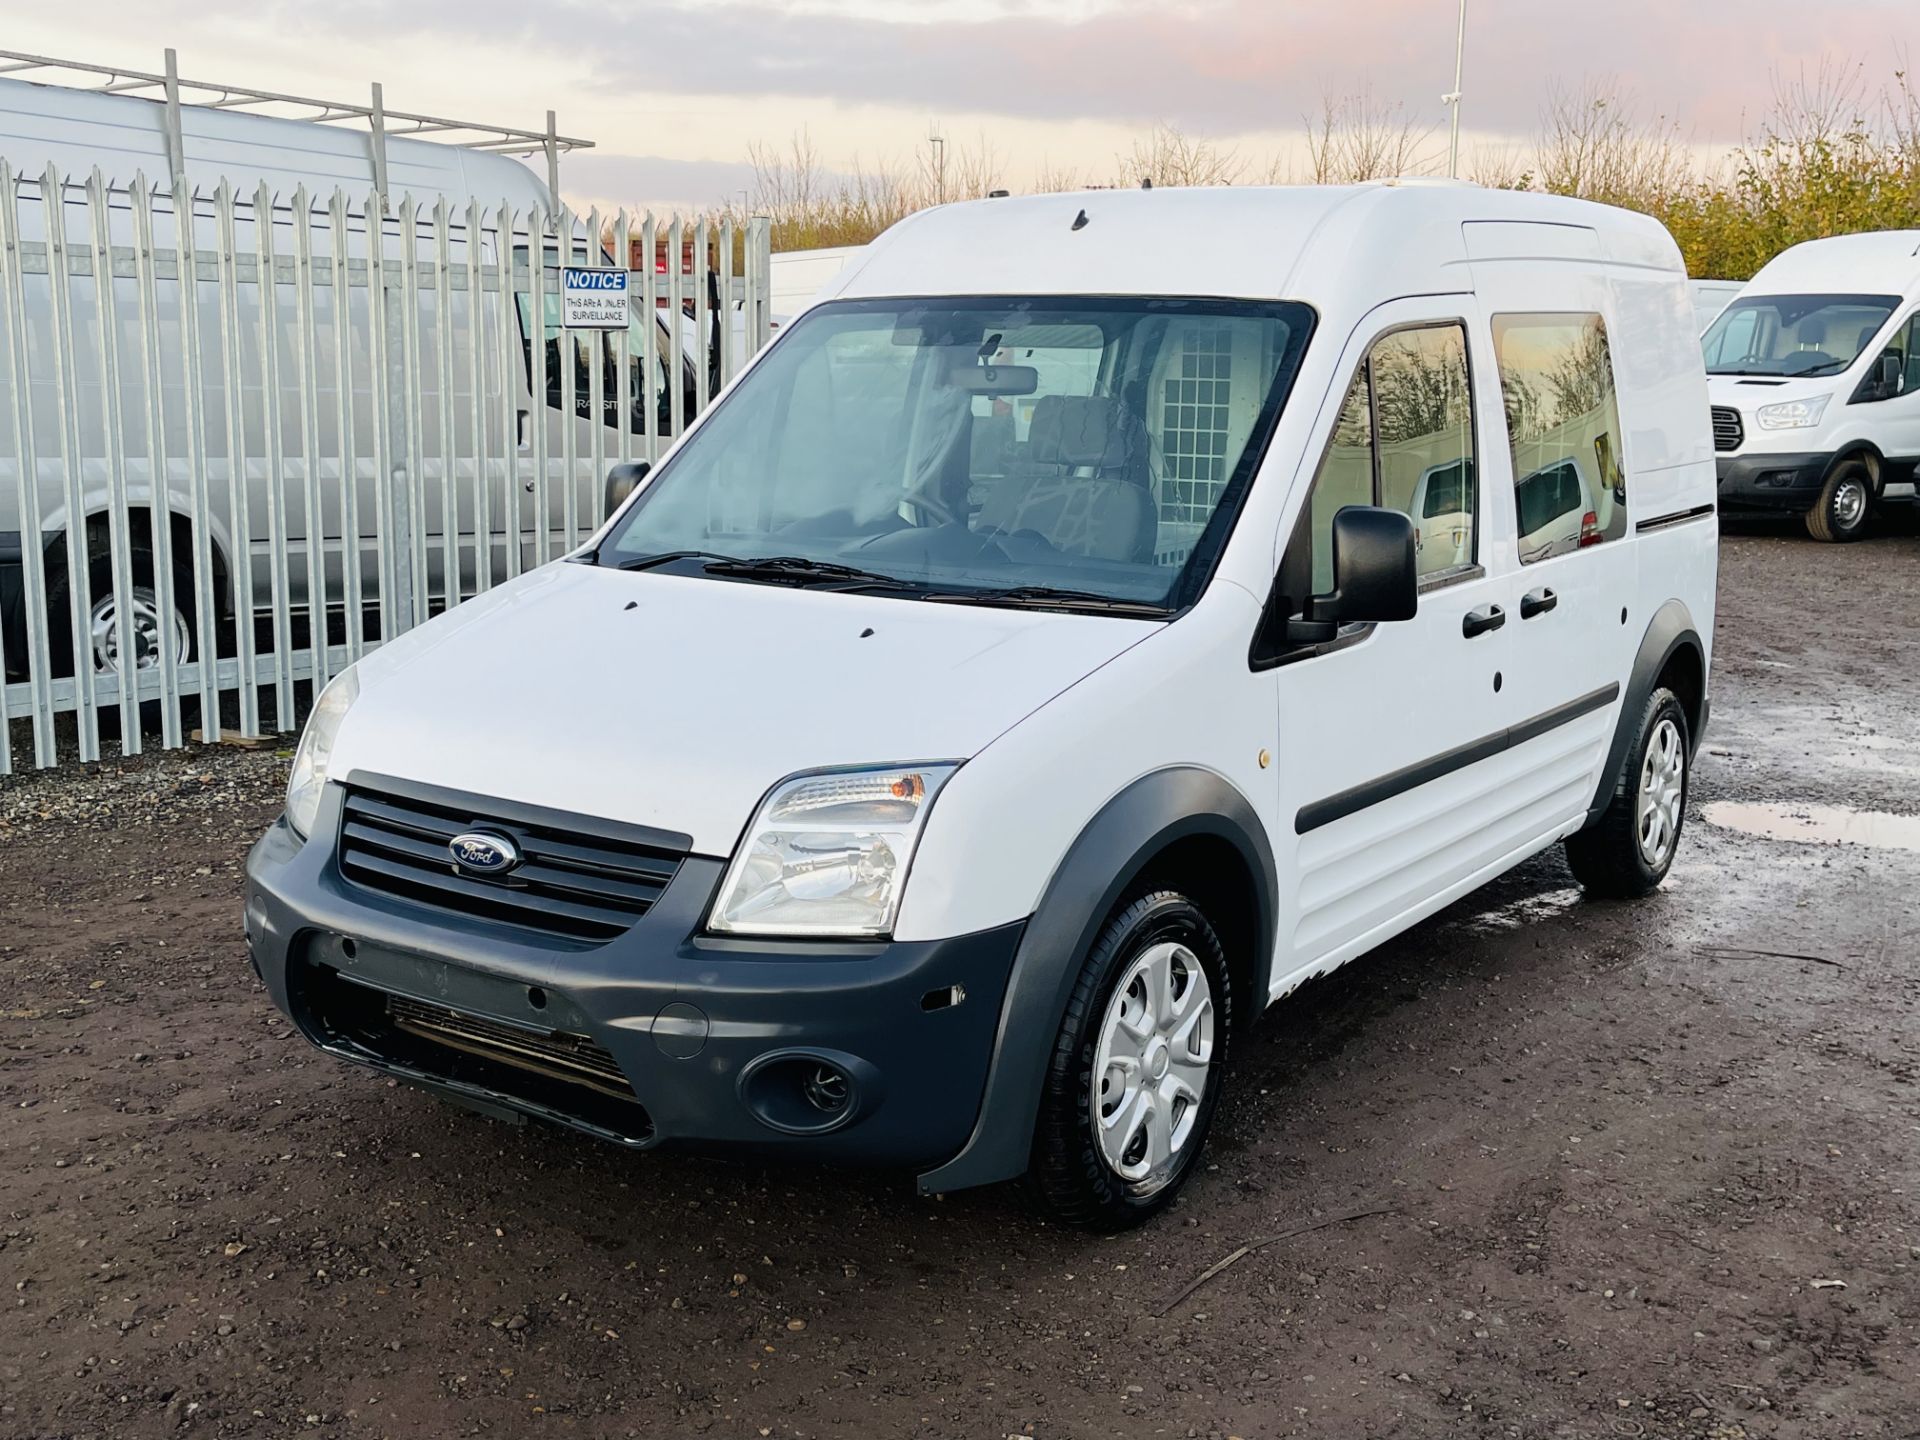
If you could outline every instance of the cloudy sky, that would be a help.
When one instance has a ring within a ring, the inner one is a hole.
[[[1441,134],[1453,60],[1455,0],[540,0],[94,0],[83,8],[10,4],[0,48],[158,69],[163,46],[179,49],[183,74],[303,94],[358,97],[378,78],[392,107],[538,126],[552,107],[564,132],[594,139],[597,149],[568,158],[562,177],[571,199],[658,206],[727,201],[752,183],[749,144],[783,144],[803,126],[827,165],[907,164],[935,129],[958,144],[990,145],[1013,189],[1046,168],[1104,177],[1142,131],[1164,121],[1238,147],[1248,157],[1297,150],[1304,114],[1363,87]],[[1640,114],[1669,116],[1703,149],[1726,145],[1767,102],[1778,77],[1861,61],[1873,86],[1920,48],[1920,0],[1468,0],[1463,149],[1509,145],[1530,135],[1549,87],[1605,78],[1633,96]]]

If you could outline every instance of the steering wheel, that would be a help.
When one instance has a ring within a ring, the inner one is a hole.
[[[1829,367],[1838,364],[1837,358],[1823,351],[1817,350],[1794,352],[1789,358],[1788,365],[1783,367],[1783,373],[1794,375],[1806,374],[1813,370]]]
[[[982,533],[996,542],[1011,560],[1019,558],[1015,549],[1009,549],[1008,542],[1015,542],[1016,549],[1025,549],[1031,554],[1043,556],[1062,554],[1059,547],[1040,531],[1030,528],[1024,528],[1013,531],[996,529]]]
[[[943,523],[966,528],[966,521],[943,500],[933,493],[930,488],[924,486],[903,492],[902,500],[931,513]]]

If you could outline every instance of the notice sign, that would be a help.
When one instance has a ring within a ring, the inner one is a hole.
[[[629,326],[629,272],[618,269],[562,268],[564,326],[568,328],[625,329]]]

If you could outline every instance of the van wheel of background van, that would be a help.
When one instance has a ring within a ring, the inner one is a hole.
[[[1837,466],[1829,476],[1814,507],[1806,516],[1807,529],[1814,538],[1828,542],[1844,542],[1858,539],[1865,535],[1870,524],[1872,507],[1872,478],[1867,466],[1862,461],[1852,460]]]
[[[1690,776],[1691,747],[1685,710],[1672,691],[1660,686],[1649,697],[1613,797],[1602,819],[1564,842],[1569,866],[1589,894],[1630,899],[1652,892],[1670,870],[1681,837]]]
[[[190,597],[193,583],[190,568],[174,567],[174,602],[170,615],[162,615],[158,604],[155,557],[147,544],[135,542],[129,555],[130,585],[128,615],[121,616],[113,591],[113,570],[109,540],[101,535],[90,540],[88,558],[88,595],[92,605],[83,619],[87,659],[96,675],[116,675],[122,645],[133,644],[135,670],[155,669],[161,662],[161,643],[171,644],[177,663],[193,659],[195,626]],[[49,576],[49,648],[56,677],[74,674],[73,642],[70,631],[72,598],[64,565],[55,564]],[[150,728],[158,725],[160,705],[154,701],[142,705],[143,724]],[[102,725],[110,725],[119,712],[117,705],[100,708]]]
[[[1207,917],[1186,896],[1166,889],[1135,899],[1103,927],[1067,1003],[1043,1090],[1027,1187],[1042,1210],[1055,1218],[1103,1232],[1139,1224],[1169,1204],[1200,1154],[1218,1096],[1231,1022],[1231,998],[1222,947]]]

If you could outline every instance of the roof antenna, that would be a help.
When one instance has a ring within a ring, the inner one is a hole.
[[[1153,187],[1153,181],[1150,176],[1142,177],[1141,189],[1150,191]]]
[[[1069,228],[1073,231],[1078,231],[1086,227],[1089,222],[1089,218],[1085,210],[1081,209]]]

